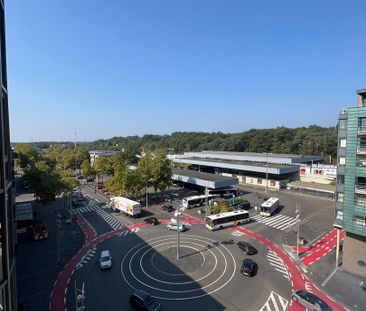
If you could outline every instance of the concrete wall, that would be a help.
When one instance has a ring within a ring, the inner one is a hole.
[[[343,245],[343,267],[344,271],[346,271],[355,275],[358,275],[362,277],[366,277],[366,266],[363,267],[359,266],[358,261],[363,260],[366,264],[366,238],[359,236],[351,234],[347,234],[344,240]]]
[[[241,176],[241,181],[239,178],[239,182],[245,185],[246,184],[261,187],[266,188],[266,179],[249,176]],[[268,188],[270,189],[274,189],[278,190],[282,188],[285,188],[287,184],[290,181],[286,180],[280,180],[282,181],[274,180],[270,180],[269,178],[268,183]]]

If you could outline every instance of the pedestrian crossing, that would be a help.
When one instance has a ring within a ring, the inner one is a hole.
[[[100,206],[94,205],[89,204],[89,205],[75,209],[70,210],[70,213],[73,214],[77,214],[89,212],[93,211],[101,207],[98,207]]]
[[[289,280],[290,280],[289,274],[287,269],[282,259],[278,257],[276,253],[270,250],[267,254],[267,259],[269,262],[269,264],[273,266],[275,270],[281,273],[283,277]]]
[[[100,207],[95,210],[97,214],[103,218],[112,228],[114,230],[120,229],[121,228],[125,226],[123,225],[115,218],[101,208]]]
[[[111,215],[99,206],[97,202],[93,201],[90,201],[88,205],[86,206],[71,210],[70,211],[71,214],[77,214],[90,212],[95,211],[99,216],[103,218],[103,220],[109,224],[113,230],[116,230],[121,228],[125,226],[119,222],[116,218]]]
[[[123,231],[119,234],[117,234],[121,237],[136,233],[140,231],[140,228],[134,228],[132,229]]]
[[[93,247],[93,248],[89,250],[85,256],[83,256],[79,263],[76,265],[76,269],[79,269],[83,267],[83,265],[87,264],[91,259],[95,256],[97,248],[95,247]]]
[[[293,217],[281,214],[275,216],[269,217],[263,217],[259,214],[252,217],[250,218],[258,223],[262,223],[268,226],[281,230],[285,230],[289,228],[297,223],[298,219],[297,219]]]
[[[285,311],[287,307],[289,301],[278,294],[276,292],[272,291],[269,297],[264,305],[259,311],[273,311],[271,310],[280,311]]]

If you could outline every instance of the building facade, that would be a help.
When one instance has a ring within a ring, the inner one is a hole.
[[[0,310],[17,310],[16,287],[15,264],[15,244],[16,238],[14,216],[15,207],[14,202],[15,194],[13,169],[12,160],[12,153],[10,145],[9,123],[8,110],[8,101],[6,59],[5,30],[4,5],[4,1],[0,0],[0,64],[1,68],[0,73],[1,94],[0,105]]]
[[[338,123],[337,176],[336,199],[336,222],[346,233],[343,248],[343,269],[354,274],[366,277],[366,89],[357,91],[358,97],[358,103],[357,107],[342,109]]]

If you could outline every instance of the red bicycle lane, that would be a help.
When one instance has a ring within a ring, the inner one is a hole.
[[[316,295],[321,298],[326,302],[336,311],[347,310],[341,305],[336,302],[321,291],[308,279],[300,269],[284,251],[278,246],[262,236],[253,232],[248,230],[241,227],[234,227],[233,229],[241,232],[251,237],[260,242],[276,253],[278,257],[282,259],[288,270],[290,275],[291,283],[293,290],[301,289],[309,291],[309,290]],[[299,304],[291,301],[290,306],[288,310],[294,311],[301,310],[305,310],[305,308]]]
[[[144,223],[136,224],[118,229],[113,231],[108,232],[96,238],[94,228],[86,221],[84,217],[79,214],[77,220],[85,235],[85,241],[84,245],[72,259],[68,262],[64,268],[60,273],[55,283],[54,288],[51,294],[49,308],[52,311],[63,311],[67,310],[66,305],[66,298],[68,286],[71,278],[75,271],[76,267],[80,262],[87,254],[91,249],[107,239],[124,231],[132,229],[139,227],[148,227],[149,225]]]

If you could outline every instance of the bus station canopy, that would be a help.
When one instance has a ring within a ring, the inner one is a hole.
[[[216,174],[212,174],[208,173],[182,169],[176,168],[172,168],[172,180],[196,185],[211,189],[217,189],[227,187],[234,186],[238,184],[238,177],[228,177]]]

